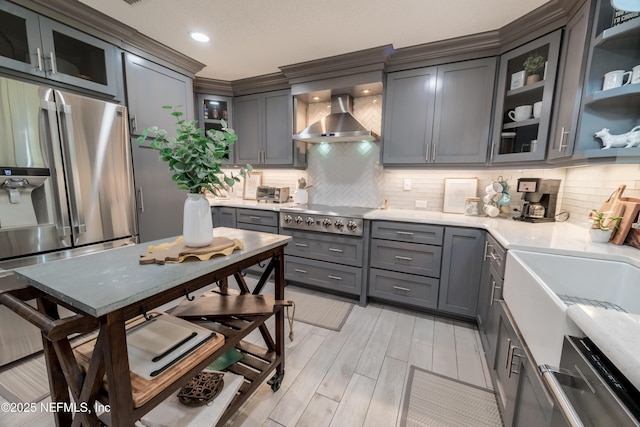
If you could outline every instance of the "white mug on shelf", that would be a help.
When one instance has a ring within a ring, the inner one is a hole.
[[[627,85],[631,82],[632,76],[632,72],[630,71],[625,72],[624,70],[616,70],[609,72],[604,75],[603,90],[607,90]],[[626,83],[624,81],[626,75]]]
[[[541,117],[542,107],[542,101],[540,101],[533,104],[533,117],[535,118],[539,118]]]
[[[498,207],[489,204],[485,204],[483,207],[483,211],[490,217],[494,217],[498,216],[500,212]]]
[[[638,65],[634,67],[633,66],[632,71],[631,80],[631,84],[636,84],[640,83],[640,65]]]
[[[515,121],[519,121],[528,120],[531,116],[533,107],[530,105],[523,105],[515,108],[515,110],[508,111],[508,116]]]

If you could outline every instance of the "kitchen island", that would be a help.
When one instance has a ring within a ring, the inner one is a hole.
[[[96,401],[108,404],[110,409],[100,420],[111,426],[130,426],[145,413],[160,403],[233,346],[240,343],[241,335],[228,339],[222,347],[196,361],[147,402],[138,407],[134,406],[131,383],[127,380],[130,376],[129,358],[123,356],[127,350],[125,322],[181,297],[191,298],[192,293],[208,285],[226,280],[230,275],[235,277],[243,293],[250,292],[241,276],[241,271],[257,262],[269,260],[269,271],[275,270],[275,301],[284,299],[284,248],[291,238],[287,236],[217,227],[213,235],[241,240],[243,248],[227,256],[216,256],[207,261],[188,262],[160,265],[139,265],[139,257],[146,252],[146,245],[135,245],[69,259],[17,269],[14,274],[31,286],[0,294],[0,301],[42,330],[52,398],[54,402],[69,402],[69,388],[76,404],[65,406],[65,410],[54,414],[57,426],[72,425],[74,415],[87,425],[98,425],[98,418],[92,410],[73,410],[73,408],[93,408]],[[241,388],[239,396],[223,416],[221,424],[232,415],[232,408],[237,408],[260,384],[275,367],[275,383],[279,385],[284,374],[284,315],[281,308],[274,309],[276,326],[275,340],[267,339],[264,321],[272,315],[258,316],[246,329],[246,333],[259,327],[269,348],[264,352],[270,359],[269,367]],[[95,330],[99,330],[94,352],[85,376],[78,365],[69,340],[70,335]],[[58,305],[70,308],[77,315],[59,320]],[[38,300],[38,311],[21,301],[33,298]],[[268,274],[256,286],[252,293],[259,294]],[[105,373],[108,387],[107,394],[101,389]],[[154,245],[171,242],[175,239],[164,239],[150,243]]]

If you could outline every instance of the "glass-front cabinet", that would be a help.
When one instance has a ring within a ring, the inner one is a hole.
[[[637,13],[620,11],[613,8],[608,0],[601,0],[596,3],[595,14],[590,41],[589,59],[587,63],[576,155],[591,158],[615,158],[621,162],[637,162],[640,155],[640,17]]]
[[[197,113],[200,128],[205,132],[212,130],[222,130],[222,120],[225,121],[228,127],[233,128],[232,117],[232,109],[233,105],[232,98],[223,96],[203,94],[197,94],[197,105],[199,109]],[[229,154],[224,163],[233,165],[235,161],[234,153],[236,149],[231,145]]]
[[[532,161],[544,161],[549,131],[561,36],[561,30],[556,31],[506,53],[501,55],[492,140],[492,163]]]
[[[115,46],[6,1],[0,0],[0,66],[29,74],[115,96],[117,92],[117,51]]]

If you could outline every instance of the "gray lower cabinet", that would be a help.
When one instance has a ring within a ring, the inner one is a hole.
[[[438,300],[438,310],[468,317],[475,318],[477,306],[483,258],[484,238],[485,232],[477,229],[465,228],[446,227],[444,237],[442,263],[440,278],[440,284]]]
[[[504,301],[498,303],[497,344],[496,353],[491,368],[492,379],[497,396],[498,405],[500,409],[505,426],[550,426],[553,402],[547,392],[529,353],[526,349],[507,307]]]
[[[238,139],[235,144],[235,160],[237,164],[266,165],[293,165],[293,144],[292,137],[293,103],[290,90],[285,90],[234,97],[234,129],[238,135]]]
[[[221,227],[236,228],[236,209],[231,207],[225,207],[217,206],[212,208],[212,218],[214,227]]]
[[[368,225],[365,221],[365,237],[332,235],[308,231],[302,231],[287,229],[281,229],[281,234],[292,236],[293,240],[285,247],[285,280],[304,286],[309,286],[347,295],[358,297],[363,306],[366,302],[365,282],[368,270],[368,262],[365,256],[368,239]]]
[[[444,227],[431,225],[383,221],[374,221],[371,228],[370,261],[370,270],[368,288],[368,295],[373,298],[423,309],[437,309],[440,270],[443,250],[441,246],[443,241]]]
[[[387,74],[382,159],[385,164],[473,163],[482,164],[486,162],[488,150],[490,120],[496,69],[496,58],[487,58]]]
[[[490,365],[495,357],[497,333],[497,325],[498,309],[499,303],[502,299],[502,292],[506,255],[506,251],[488,232],[486,235],[480,286],[476,316],[479,332],[488,364]]]
[[[249,209],[237,208],[235,213],[236,217],[236,228],[246,230],[277,234],[279,233],[278,224],[279,213],[275,211],[254,209]],[[247,269],[247,271],[256,274],[262,274],[266,268],[268,262],[264,262],[255,265]],[[229,214],[226,220],[230,220]]]

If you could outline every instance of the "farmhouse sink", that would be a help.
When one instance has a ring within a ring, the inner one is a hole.
[[[592,305],[603,305],[610,309],[621,310],[640,315],[640,268],[623,262],[514,250],[508,250],[503,293],[504,299],[537,364],[559,365],[563,336],[567,334],[582,335],[581,331],[566,315],[566,310],[571,301]]]

